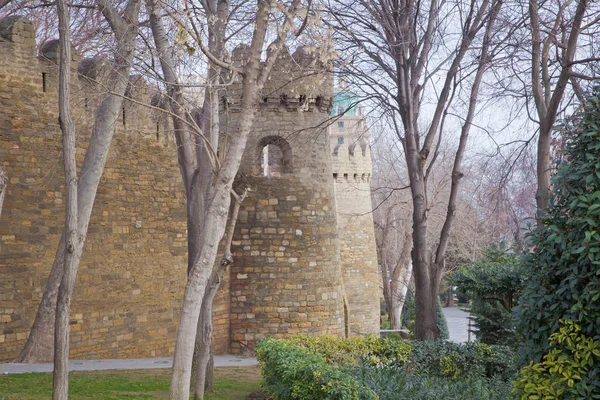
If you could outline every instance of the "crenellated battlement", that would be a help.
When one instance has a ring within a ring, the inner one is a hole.
[[[342,114],[334,117],[330,130],[330,143],[332,154],[332,167],[335,183],[365,183],[369,184],[372,170],[372,156],[370,146],[368,142],[370,135],[364,116],[347,116]]]
[[[292,111],[303,111],[329,113],[333,105],[333,75],[313,53],[309,48],[300,47],[291,55],[287,48],[281,50],[262,91],[259,96],[260,111],[273,111],[277,112]],[[242,78],[238,76],[222,97],[221,104],[223,111],[239,112],[241,103],[242,83]],[[249,45],[239,45],[232,51],[232,61],[235,66],[243,67],[248,57]]]
[[[27,18],[20,16],[9,16],[4,18],[0,19],[0,46],[4,43],[10,42],[14,45],[12,49],[15,53],[32,56],[34,55],[36,50],[35,29],[32,23]],[[1,50],[5,50],[4,45]]]
[[[60,52],[58,39],[48,40],[40,48],[37,57],[34,26],[25,17],[11,16],[0,20],[0,82],[3,82],[5,92],[26,92],[30,102],[37,102],[51,108],[47,111],[53,113],[58,100],[58,64]],[[111,70],[111,62],[104,57],[82,58],[73,48],[71,64],[72,75],[71,86],[73,113],[80,130],[80,135],[86,135],[93,122],[97,108],[107,92],[107,85]],[[150,107],[155,90],[147,82],[142,76],[132,75],[126,92],[117,130],[129,134],[134,133],[142,138],[157,141],[166,146],[175,146],[168,136],[169,124],[162,112]]]

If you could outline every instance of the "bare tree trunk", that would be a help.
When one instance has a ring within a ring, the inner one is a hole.
[[[199,256],[195,261],[189,274],[184,294],[182,310],[175,348],[170,393],[171,400],[185,400],[189,399],[190,382],[192,363],[196,333],[204,293],[216,258],[218,245],[224,233],[229,205],[229,190],[233,176],[230,181],[223,179],[217,182],[213,202],[207,210],[203,246]]]
[[[390,329],[393,330],[397,330],[401,328],[401,307],[400,309],[398,302],[395,300],[396,298],[395,294],[393,297],[394,299],[389,306],[389,314],[388,312],[389,317]]]
[[[81,169],[77,190],[78,220],[78,232],[85,237],[97,191],[104,168],[117,121],[122,107],[123,97],[129,81],[129,76],[133,59],[139,9],[139,0],[130,0],[125,10],[125,18],[121,17],[107,0],[97,0],[98,5],[114,31],[117,42],[113,67],[108,81],[110,94],[105,97],[97,110],[91,137]],[[39,362],[51,362],[53,355],[53,343],[56,306],[59,285],[62,279],[62,268],[65,257],[65,233],[63,232],[43,295],[29,336],[23,349],[15,361],[28,363]]]
[[[247,196],[247,188],[241,197],[232,191],[232,194],[235,198],[235,203],[230,218],[230,222],[224,247],[224,254],[217,269],[213,274],[204,296],[196,336],[196,348],[198,352],[196,362],[195,399],[200,400],[204,399],[204,393],[207,383],[212,387],[214,382],[208,382],[207,378],[207,373],[212,356],[213,345],[213,333],[212,312],[214,299],[222,281],[224,274],[233,261],[233,257],[231,251],[231,244],[233,237],[241,204]]]
[[[194,267],[197,262],[208,237],[206,229],[215,229],[207,224],[208,220],[204,218],[205,208],[205,201],[213,188],[205,183],[211,181],[215,167],[214,160],[210,158],[211,144],[206,142],[206,131],[197,132],[196,140],[192,141],[188,125],[184,123],[187,116],[183,102],[183,94],[174,71],[174,64],[169,52],[169,46],[167,38],[156,3],[151,0],[147,0],[147,6],[150,11],[150,19],[153,36],[158,52],[164,78],[167,83],[169,100],[178,148],[178,159],[186,191],[187,203],[188,249],[188,284]],[[200,348],[211,347],[212,341],[212,298],[209,307],[203,306],[211,289],[197,299],[202,301],[199,305],[198,325],[196,329],[196,354]],[[204,385],[208,358],[202,358],[207,352],[197,355],[196,364],[195,398],[204,398]],[[171,391],[171,396],[177,396],[186,391],[185,389],[178,388]],[[204,268],[210,271],[212,267],[206,267],[206,255],[202,254],[205,264]],[[196,168],[196,164],[205,166],[202,170]],[[196,157],[193,156],[193,149],[196,149]],[[186,295],[190,294],[187,285],[186,290]],[[177,371],[174,365],[173,377]],[[186,386],[189,393],[189,381]],[[205,97],[205,107],[208,100]],[[181,394],[185,399],[187,394]],[[198,285],[202,286],[201,279]],[[204,135],[204,139],[199,135]],[[206,318],[209,322],[205,323]]]
[[[454,298],[452,282],[450,280],[449,284],[448,295],[447,307],[453,307],[455,306],[454,302]]]
[[[414,268],[416,313],[415,330],[416,338],[420,340],[431,340],[439,338],[440,333],[437,327],[437,315],[436,310],[437,290],[428,259],[427,228],[427,197],[423,167],[423,161],[418,150],[417,139],[418,135],[413,127],[413,120],[408,124],[412,129],[406,130],[405,141],[405,152],[413,202],[413,240],[412,259]]]
[[[212,391],[214,387],[213,327],[212,318],[213,302],[228,264],[223,264],[224,261],[231,262],[230,247],[233,231],[228,234],[225,246],[226,250],[217,271],[211,277],[208,288],[203,300],[196,336],[195,351],[196,359],[194,363],[196,367],[195,386],[194,394],[196,399],[203,399],[205,390]],[[219,112],[219,86],[222,82],[221,75],[222,68],[214,63],[209,62],[207,76],[209,85],[206,89],[202,113],[201,127],[204,135],[209,138],[213,149],[219,150],[220,119]],[[211,0],[203,3],[204,8],[208,18],[208,51],[218,59],[222,59],[223,55],[230,2],[229,0]],[[208,159],[205,149],[206,145],[198,146],[200,140],[197,140],[197,162],[200,169],[207,171],[200,176],[200,180],[205,188],[212,177],[207,167]],[[240,200],[237,196],[229,230],[234,229]]]
[[[55,327],[54,350],[53,400],[68,400],[68,394],[69,325],[69,319],[71,300],[81,253],[82,245],[78,232],[77,182],[76,159],[76,132],[71,113],[70,98],[70,80],[71,76],[70,67],[71,62],[70,25],[70,17],[69,10],[64,0],[57,0],[59,25],[60,60],[59,65],[59,121],[62,133],[64,167],[66,190],[65,219],[66,247],[62,278],[58,293]]]
[[[0,216],[1,216],[3,204],[7,188],[8,180],[1,166],[0,167]]]
[[[395,330],[400,329],[402,324],[401,317],[402,312],[405,302],[408,289],[412,275],[412,263],[409,259],[406,267],[403,268],[403,273],[401,277],[393,287],[393,296],[394,300],[389,314],[390,316],[390,328]]]
[[[551,173],[550,168],[550,151],[552,126],[547,127],[545,121],[541,121],[540,125],[540,129],[537,146],[537,166],[536,170],[538,187],[536,193],[536,204],[539,211],[547,209],[548,204],[548,200],[550,192],[550,177]]]
[[[393,301],[393,297],[391,288],[391,284],[387,266],[384,257],[383,252],[380,253],[381,265],[382,283],[384,299],[388,313],[391,315],[391,310]]]
[[[213,341],[212,306],[212,299],[209,299],[211,292],[217,292],[212,288],[219,285],[211,279],[211,282],[205,294],[200,314],[196,337],[196,341],[197,355],[195,360],[196,366],[196,374],[194,396],[194,400],[203,400],[206,387],[206,375],[208,368]]]
[[[206,221],[204,226],[202,250],[194,262],[189,274],[184,295],[182,313],[176,343],[170,393],[170,399],[175,400],[185,400],[189,398],[190,381],[196,333],[202,302],[216,258],[219,243],[224,234],[230,202],[230,192],[234,177],[239,166],[253,120],[255,112],[255,101],[258,91],[257,86],[245,83],[246,91],[248,98],[244,97],[244,102],[238,128],[217,178],[210,197],[212,201],[206,212]],[[255,55],[258,62],[260,50]]]
[[[242,97],[239,116],[231,135],[231,140],[227,149],[223,151],[224,155],[222,163],[203,196],[207,199],[203,214],[204,218],[201,249],[188,274],[188,279],[184,293],[182,311],[177,334],[170,391],[170,400],[188,400],[196,335],[202,302],[216,259],[218,245],[224,234],[231,201],[230,197],[233,181],[238,171],[255,115],[258,102],[258,95],[269,75],[275,61],[285,45],[284,40],[293,28],[293,18],[296,14],[301,1],[294,0],[287,10],[285,20],[272,46],[273,51],[269,54],[264,64],[260,61],[266,38],[272,4],[265,0],[259,0],[256,10],[255,23],[247,60],[243,69]]]

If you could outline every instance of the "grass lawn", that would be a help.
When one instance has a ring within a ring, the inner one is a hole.
[[[86,372],[71,372],[69,383],[69,398],[75,400],[80,399],[99,400],[138,399],[167,399],[168,395],[170,379],[170,369],[154,369],[150,370],[94,371]],[[243,400],[250,394],[259,390],[260,374],[258,367],[223,367],[215,369],[215,391],[206,395],[205,400]],[[52,375],[47,373],[0,375],[0,400],[27,400],[50,399],[52,391]]]

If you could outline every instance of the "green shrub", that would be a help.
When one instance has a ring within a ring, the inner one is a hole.
[[[440,339],[446,340],[449,339],[449,332],[445,315],[442,308],[441,302],[438,298],[437,303],[437,308],[436,310],[437,314],[436,319],[438,329],[440,333]]]
[[[479,343],[459,343],[436,341],[416,341],[412,343],[412,351],[407,364],[407,371],[414,373],[425,373],[431,376],[437,376],[455,378],[463,377],[497,379],[508,381],[513,379],[517,372],[516,363],[516,356],[513,350],[506,346],[492,346]]]
[[[396,400],[400,399],[425,400],[457,399],[464,400],[505,400],[510,397],[511,383],[495,379],[489,380],[484,378],[472,377],[468,379],[453,379],[427,374],[408,374],[400,368],[392,366],[379,367],[363,366],[357,369],[357,378],[365,385],[378,394],[380,400]]]
[[[516,346],[517,340],[515,330],[515,324],[510,312],[523,287],[520,258],[514,255],[504,253],[494,245],[487,250],[483,259],[460,268],[452,274],[452,279],[460,291],[467,293],[472,299],[471,313],[474,317],[474,324],[477,331],[477,340],[486,344],[511,345]]]
[[[566,147],[559,160],[548,207],[540,218],[531,237],[532,252],[525,258],[524,265],[528,283],[520,299],[515,314],[518,318],[518,334],[524,343],[520,351],[524,365],[530,361],[540,362],[549,349],[548,338],[559,330],[559,320],[573,320],[580,326],[583,335],[600,341],[600,280],[598,274],[600,265],[600,111],[598,89],[595,94],[589,97],[580,111],[560,128],[566,140]]]
[[[561,321],[562,325],[557,332],[550,335],[549,342],[551,349],[544,357],[542,362],[536,364],[532,362],[527,366],[522,368],[518,378],[515,382],[514,392],[520,399],[541,398],[555,398],[600,399],[600,380],[597,370],[600,358],[599,342],[582,334],[579,326],[572,321]]]
[[[411,350],[411,346],[407,342],[390,337],[381,339],[371,335],[346,338],[341,338],[330,336],[325,336],[315,337],[299,335],[288,339],[291,343],[298,344],[312,352],[322,355],[328,364],[347,365],[357,365],[360,360],[367,362],[374,365],[393,362],[398,363],[404,363],[409,357]]]
[[[515,354],[510,348],[502,346],[490,346],[478,343],[460,344],[442,341],[412,342],[391,338],[378,339],[372,336],[347,338],[297,336],[287,340],[261,339],[256,346],[257,355],[264,379],[263,388],[277,400],[302,399],[375,399],[379,395],[383,398],[437,399],[454,397],[436,397],[445,390],[449,393],[456,393],[458,398],[472,399],[480,398],[501,399],[497,395],[505,392],[508,383],[516,374]],[[391,390],[389,396],[385,394],[387,389],[382,380],[388,374],[392,374]],[[471,392],[473,397],[460,397],[461,390]],[[403,397],[390,397],[398,389]],[[488,380],[501,383],[487,383]]]
[[[484,298],[476,296],[472,296],[473,300],[469,311],[473,317],[473,325],[476,330],[475,334],[477,341],[485,344],[489,344],[510,346],[516,348],[518,344],[515,328],[515,322],[510,312],[496,301],[490,301]]]
[[[262,386],[267,393],[278,400],[320,400],[324,399],[337,400],[366,400],[377,399],[377,395],[373,391],[362,384],[346,369],[334,366],[328,365],[322,355],[310,351],[299,344],[289,341],[266,338],[260,340],[256,346],[257,356],[263,377]]]

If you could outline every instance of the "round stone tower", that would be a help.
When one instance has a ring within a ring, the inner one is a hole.
[[[327,122],[332,103],[333,89],[332,78],[311,54],[301,48],[292,55],[286,52],[278,60],[264,89],[236,183],[237,189],[248,187],[251,193],[241,206],[233,243],[234,263],[230,272],[230,344],[232,352],[242,352],[253,347],[256,341],[264,336],[285,337],[300,333],[318,335],[322,334],[343,335],[345,330],[343,283],[339,260],[339,251],[334,192]],[[234,84],[223,99],[221,126],[235,119],[239,110],[240,88]],[[244,48],[238,48],[234,53],[234,62],[243,61]]]

